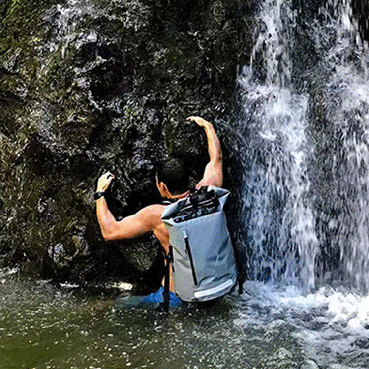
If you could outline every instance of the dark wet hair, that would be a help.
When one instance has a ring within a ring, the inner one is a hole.
[[[178,158],[171,158],[158,164],[156,172],[157,178],[159,182],[163,182],[168,188],[172,195],[176,195],[181,194],[185,192],[189,189],[189,175],[186,170],[186,167],[184,161]]]

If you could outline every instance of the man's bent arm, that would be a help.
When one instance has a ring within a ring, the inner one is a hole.
[[[144,234],[153,231],[153,226],[150,220],[150,208],[145,208],[133,215],[128,216],[119,221],[117,221],[108,208],[105,198],[102,197],[96,201],[96,212],[102,235],[105,240],[108,241],[133,238]]]
[[[145,208],[133,215],[126,217],[118,222],[108,208],[106,200],[104,196],[100,196],[96,201],[96,212],[102,235],[105,240],[114,240],[132,238],[142,235],[153,230],[154,227],[152,214],[155,209],[156,208],[150,207]],[[109,187],[111,182],[114,178],[114,175],[109,172],[107,172],[100,177],[97,184],[97,193],[104,193]]]

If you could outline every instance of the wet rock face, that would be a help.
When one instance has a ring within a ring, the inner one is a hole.
[[[161,259],[157,255],[158,243],[149,235],[143,239],[106,244],[102,239],[97,222],[92,198],[98,176],[105,170],[113,171],[118,179],[112,188],[109,206],[116,217],[122,217],[158,201],[155,189],[155,163],[170,156],[181,156],[188,162],[193,182],[200,178],[207,160],[206,141],[202,131],[183,123],[188,115],[201,115],[210,120],[224,116],[231,110],[237,67],[247,60],[251,44],[253,3],[234,0],[200,1],[151,1],[147,0],[95,1],[17,1],[5,0],[0,3],[1,28],[0,47],[0,140],[0,253],[7,263],[20,263],[24,269],[54,280],[101,283],[114,279],[122,279],[133,282],[142,289],[147,290],[158,284]]]

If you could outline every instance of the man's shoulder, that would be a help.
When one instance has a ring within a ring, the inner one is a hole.
[[[143,211],[147,214],[156,215],[156,214],[161,216],[161,215],[163,211],[165,206],[160,204],[153,204],[155,205],[150,205],[142,209],[141,211]]]
[[[138,214],[144,218],[148,221],[156,223],[161,221],[161,217],[164,209],[164,205],[156,204],[152,205],[150,205],[140,210]]]

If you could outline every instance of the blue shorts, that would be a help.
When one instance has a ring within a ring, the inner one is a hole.
[[[159,303],[163,302],[163,297],[164,287],[161,287],[158,291],[149,295],[143,297],[141,301],[141,303],[146,304],[152,304]],[[178,297],[171,291],[169,291],[169,306],[179,306],[182,302],[182,300]]]
[[[163,297],[164,287],[161,287],[157,292],[144,296],[134,296],[122,298],[117,300],[118,305],[132,306],[143,305],[154,305],[159,304],[163,302]],[[184,302],[172,292],[170,290],[169,295],[169,307],[178,307]]]

